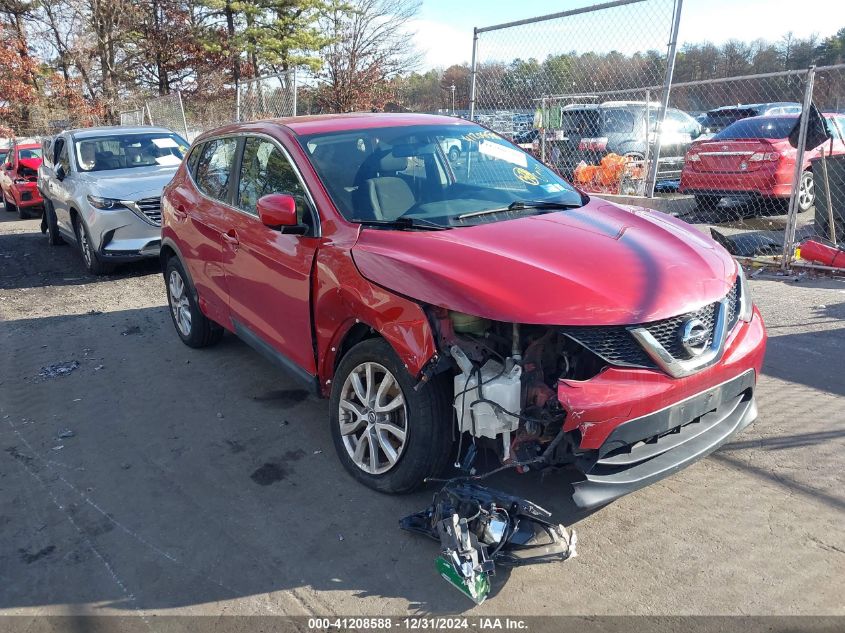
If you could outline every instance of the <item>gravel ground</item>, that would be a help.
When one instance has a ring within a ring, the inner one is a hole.
[[[771,335],[765,370],[759,385],[760,418],[731,444],[679,474],[585,516],[569,502],[571,474],[502,476],[493,482],[539,502],[579,532],[579,558],[559,564],[521,568],[495,576],[493,598],[477,608],[440,580],[433,569],[436,544],[398,530],[397,519],[428,504],[432,490],[401,497],[382,496],[352,482],[335,458],[327,426],[327,403],[310,397],[232,335],[210,350],[192,350],[179,343],[167,311],[162,279],[154,263],[121,267],[113,276],[96,279],[85,273],[78,253],[69,246],[50,248],[34,220],[19,221],[0,214],[0,614],[342,614],[395,615],[430,613],[509,614],[845,614],[845,486],[845,377],[845,282],[758,275],[751,284]],[[53,364],[76,362],[79,366],[63,376],[40,375]]]

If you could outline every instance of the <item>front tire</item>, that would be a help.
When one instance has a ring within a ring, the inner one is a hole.
[[[52,205],[49,201],[45,199],[43,212],[44,216],[44,223],[46,227],[46,232],[48,243],[52,246],[57,246],[64,243],[64,239],[62,238],[57,225],[57,219]]]
[[[377,491],[395,494],[407,493],[421,485],[426,478],[440,474],[446,465],[450,454],[452,412],[449,400],[449,382],[443,374],[424,384],[419,391],[414,390],[415,382],[389,344],[381,338],[365,340],[354,347],[342,358],[334,377],[330,402],[332,436],[337,453],[346,470],[359,482]]]
[[[15,204],[10,200],[4,196],[3,198],[4,202],[5,210],[12,213],[19,211]]]
[[[199,308],[196,293],[178,258],[174,256],[169,259],[165,267],[164,275],[169,306],[172,319],[178,335],[184,344],[193,348],[201,348],[213,345],[220,341],[224,333],[222,327],[205,316]]]
[[[454,162],[458,160],[460,156],[460,152],[457,147],[451,147],[448,154],[448,155],[450,162]]]
[[[74,224],[77,239],[77,243],[81,252],[85,266],[89,273],[99,276],[107,274],[112,271],[112,266],[102,261],[93,246],[91,241],[90,234],[81,219],[77,218]]]

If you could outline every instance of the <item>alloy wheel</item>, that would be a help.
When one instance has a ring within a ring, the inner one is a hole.
[[[798,203],[800,210],[805,211],[813,206],[815,197],[813,173],[805,172],[802,176],[799,187],[798,198]]]
[[[168,285],[171,310],[176,324],[181,334],[185,337],[190,336],[192,320],[190,306],[184,281],[178,271],[174,270],[170,274]]]
[[[93,254],[91,250],[90,242],[89,242],[85,228],[80,223],[77,230],[78,230],[80,245],[83,257],[85,261],[86,265],[89,269],[92,267],[93,259]]]
[[[373,362],[364,362],[355,367],[347,376],[342,388],[339,404],[339,418],[340,432],[344,446],[349,456],[358,468],[367,473],[374,475],[385,473],[395,466],[408,441],[407,407],[401,387],[393,374],[381,364]]]

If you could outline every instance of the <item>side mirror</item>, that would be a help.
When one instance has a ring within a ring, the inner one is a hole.
[[[289,194],[270,194],[264,196],[257,201],[257,208],[260,220],[265,226],[287,233],[304,234],[308,227],[298,223],[295,199]]]
[[[64,168],[62,165],[57,165],[55,171],[55,175],[58,181],[63,181],[66,175]]]

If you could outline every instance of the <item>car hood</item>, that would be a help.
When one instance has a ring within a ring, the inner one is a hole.
[[[107,170],[83,173],[78,174],[79,181],[84,182],[88,191],[94,195],[125,200],[133,200],[151,196],[160,196],[165,185],[169,183],[178,169],[178,165],[163,167],[141,167],[129,169]]]
[[[364,277],[395,292],[432,305],[500,321],[533,324],[579,325],[615,325],[641,323],[683,314],[725,297],[736,279],[736,264],[726,250],[692,227],[661,212],[615,205],[595,198],[583,208],[443,231],[419,232],[363,228],[352,251],[355,263]]]

